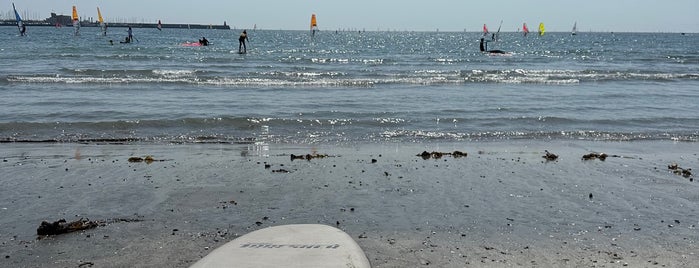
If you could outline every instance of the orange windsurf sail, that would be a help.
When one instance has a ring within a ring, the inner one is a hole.
[[[72,9],[72,20],[74,21],[78,21],[79,19],[76,6],[73,6]]]
[[[311,19],[310,28],[312,29],[317,27],[317,22],[316,15],[314,14],[312,14]]]

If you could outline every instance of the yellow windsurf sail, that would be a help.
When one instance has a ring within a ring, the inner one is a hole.
[[[543,23],[540,23],[539,26],[539,35],[542,36],[545,34],[545,28]]]
[[[102,34],[106,36],[107,34],[107,27],[106,23],[105,23],[100,11],[99,7],[97,7],[98,19],[99,25],[101,29]]]
[[[99,7],[97,7],[98,18],[98,22],[101,23],[105,22],[104,21],[100,11]]]

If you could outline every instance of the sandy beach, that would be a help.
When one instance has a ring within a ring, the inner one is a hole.
[[[696,168],[699,164],[698,143],[667,142],[517,141],[424,144],[402,143],[346,145],[155,144],[0,143],[0,237],[1,267],[186,267],[224,243],[248,232],[270,226],[297,223],[320,223],[340,227],[357,240],[374,267],[692,267],[699,261],[698,220],[699,183],[669,171],[667,166],[675,162],[682,168]],[[84,218],[103,223],[94,229],[52,236],[37,236],[36,230],[42,221],[75,220]],[[420,158],[416,155],[424,151],[452,152],[456,150],[468,153],[467,157]],[[325,154],[329,157],[292,161],[290,155]],[[606,153],[611,157],[583,161],[580,157],[591,152]],[[128,162],[129,157],[153,156],[154,163]],[[542,159],[545,149],[559,156],[555,162]]]

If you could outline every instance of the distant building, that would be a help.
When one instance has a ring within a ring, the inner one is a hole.
[[[72,25],[72,17],[67,15],[58,15],[55,13],[51,13],[51,17],[50,17],[45,20],[48,24],[55,25]]]

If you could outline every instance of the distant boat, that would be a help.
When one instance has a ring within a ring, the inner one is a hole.
[[[15,7],[14,2],[13,4],[13,8],[16,18],[18,28],[20,35],[20,36],[24,36],[26,31],[26,27],[24,25],[20,16]]]
[[[78,15],[76,6],[73,6],[72,9],[72,19],[74,30],[74,35],[77,36],[79,35],[80,23]]]
[[[107,26],[103,19],[103,18],[100,11],[99,7],[97,7],[98,19],[99,24],[103,35],[106,36],[107,34]]]
[[[545,33],[545,27],[543,22],[539,24],[539,31],[538,29],[539,36],[543,36]]]
[[[570,34],[574,35],[577,35],[577,22],[575,22],[572,29],[572,33]]]
[[[317,23],[316,14],[312,14],[311,18],[310,27],[311,34],[312,38],[314,36],[316,31],[318,31],[318,27]]]
[[[157,26],[156,26],[159,31],[162,31],[162,25],[161,20],[158,20]]]

